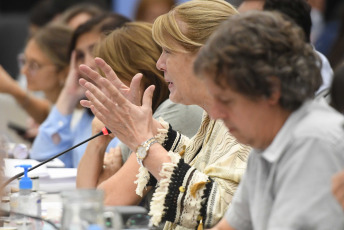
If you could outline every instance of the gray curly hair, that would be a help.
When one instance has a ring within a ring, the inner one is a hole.
[[[207,43],[200,52],[195,62],[194,69],[195,73],[199,76],[205,76],[213,78],[214,82],[223,88],[223,82],[232,89],[254,100],[261,97],[270,97],[275,87],[271,77],[279,78],[281,95],[279,102],[282,108],[292,111],[296,110],[306,99],[312,98],[322,82],[319,68],[320,64],[320,60],[310,45],[305,42],[304,35],[302,29],[282,15],[276,12],[268,12],[252,11],[243,14],[230,17],[210,38]]]

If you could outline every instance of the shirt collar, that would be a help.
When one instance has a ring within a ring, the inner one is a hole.
[[[292,132],[304,116],[309,112],[309,108],[311,107],[312,101],[306,101],[301,107],[292,113],[291,114],[283,125],[281,129],[280,129],[270,145],[263,151],[261,151],[262,157],[266,159],[267,161],[271,163],[275,162],[282,156],[285,151],[286,147],[289,145],[292,138]]]

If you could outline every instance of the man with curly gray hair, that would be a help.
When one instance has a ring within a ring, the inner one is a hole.
[[[264,230],[273,229],[344,229],[343,211],[331,193],[331,177],[344,167],[344,117],[330,108],[324,100],[313,100],[314,93],[322,82],[318,64],[319,60],[310,45],[306,43],[300,28],[280,14],[271,12],[251,12],[231,17],[222,25],[201,50],[195,62],[194,69],[197,75],[203,78],[215,101],[210,113],[213,119],[222,119],[231,132],[239,142],[253,146],[248,162],[247,169],[225,217],[214,229]]]

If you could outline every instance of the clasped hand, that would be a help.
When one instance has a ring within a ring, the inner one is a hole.
[[[153,127],[152,108],[152,99],[155,86],[149,86],[144,92],[141,106],[140,89],[140,81],[142,77],[142,74],[135,75],[129,87],[124,84],[117,76],[110,66],[105,61],[100,58],[95,58],[95,63],[103,72],[105,76],[103,77],[97,72],[85,65],[80,65],[79,70],[95,83],[82,78],[78,81],[86,90],[85,94],[88,100],[81,100],[80,102],[82,106],[90,108],[96,117],[102,122],[125,144],[134,152],[140,144],[156,134]]]

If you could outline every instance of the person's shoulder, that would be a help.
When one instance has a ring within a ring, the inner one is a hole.
[[[161,104],[159,106],[155,112],[154,115],[155,116],[162,113],[166,112],[166,111],[175,113],[176,114],[189,113],[200,114],[200,117],[203,113],[203,109],[200,107],[196,105],[188,105],[178,104],[173,102],[169,99],[167,99]]]
[[[296,128],[295,126],[294,134],[296,138],[307,137],[307,136],[312,137],[323,139],[337,139],[337,137],[344,138],[344,116],[338,112],[326,103],[325,100],[314,100],[309,104],[306,112],[304,117],[300,121]]]

